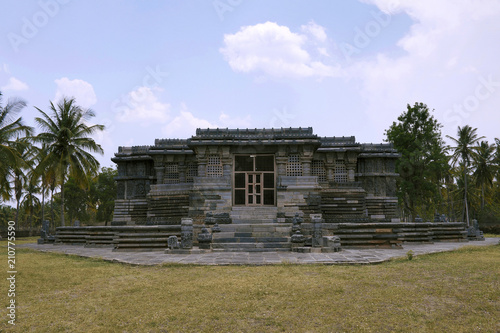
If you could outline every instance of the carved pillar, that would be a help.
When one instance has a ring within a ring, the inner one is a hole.
[[[279,146],[277,154],[275,156],[276,164],[277,168],[276,173],[277,171],[277,176],[286,176],[286,166],[288,159],[286,152],[285,147],[281,146]]]
[[[206,175],[206,168],[208,160],[207,161],[206,151],[206,147],[200,147],[195,150],[198,164],[198,176],[201,177],[205,177]]]
[[[347,172],[348,182],[353,182],[355,181],[355,177],[357,162],[357,157],[356,153],[352,152],[348,152],[347,154],[346,165]]]
[[[181,221],[181,248],[184,249],[191,249],[193,246],[193,219],[189,218],[182,218]]]
[[[347,171],[348,182],[354,182],[355,180],[355,174],[356,164],[354,163],[346,163],[346,167]]]
[[[165,167],[161,166],[157,166],[159,167],[154,167],[156,174],[157,184],[163,184],[164,182],[164,173]]]
[[[332,182],[334,181],[334,167],[335,169],[334,162],[334,158],[333,154],[329,153],[327,155],[326,153],[325,163],[325,167],[326,171],[327,181]]]
[[[179,182],[181,183],[185,183],[186,181],[186,175],[187,165],[183,162],[179,162],[178,166],[179,176]]]
[[[157,155],[156,154],[153,158],[153,163],[154,161],[153,167],[155,171],[156,180],[156,184],[163,184],[164,182],[164,171],[165,169],[163,161],[163,156]]]
[[[232,176],[233,163],[233,159],[231,155],[229,150],[230,150],[229,146],[224,146],[223,148],[222,146],[222,151],[221,162],[223,166],[223,176],[228,178],[231,174]]]
[[[313,151],[312,146],[304,146],[303,149],[303,153],[301,159],[302,162],[303,176],[311,176],[311,167],[313,156]]]

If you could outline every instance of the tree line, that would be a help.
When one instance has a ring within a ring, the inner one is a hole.
[[[497,137],[494,143],[490,143],[478,134],[478,130],[468,125],[458,127],[455,136],[446,136],[452,145],[446,145],[441,132],[442,126],[432,115],[426,104],[416,102],[413,106],[407,105],[407,110],[401,114],[385,133],[387,141],[392,143],[402,156],[397,162],[396,169],[399,174],[397,185],[401,216],[407,221],[413,221],[418,216],[431,221],[436,213],[445,214],[451,221],[464,221],[470,224],[471,219],[477,219],[481,225],[492,224],[500,225],[500,141]]]
[[[77,105],[74,98],[62,98],[56,105],[51,101],[47,112],[35,106],[40,115],[34,119],[40,133],[35,133],[35,129],[25,124],[19,114],[26,106],[26,102],[20,99],[10,99],[4,107],[0,91],[0,197],[2,201],[0,213],[3,223],[9,220],[15,220],[18,227],[23,225],[31,230],[40,226],[43,219],[58,221],[63,227],[68,217],[71,223],[74,219],[110,221],[116,186],[113,178],[117,171],[106,167],[100,170],[100,166],[93,154],[103,154],[103,148],[90,136],[105,129],[103,125],[88,125],[88,121],[96,115],[92,110],[83,108]],[[15,209],[4,204],[10,201],[17,203]]]
[[[42,220],[48,219],[64,226],[68,219],[71,224],[75,219],[90,223],[111,221],[117,186],[113,178],[117,175],[116,169],[100,167],[93,154],[103,152],[102,147],[90,137],[97,132],[104,130],[104,125],[88,125],[88,121],[95,116],[94,111],[77,106],[74,98],[63,98],[56,104],[51,102],[47,112],[35,107],[40,115],[34,119],[40,133],[36,134],[34,128],[25,125],[19,114],[27,104],[21,99],[10,99],[4,107],[0,91],[0,199],[0,224],[12,219],[33,230],[39,228]],[[500,225],[500,142],[498,138],[491,144],[477,133],[477,129],[466,125],[457,129],[456,137],[447,136],[452,145],[446,145],[441,132],[442,125],[434,118],[426,105],[421,102],[408,107],[385,132],[386,141],[392,143],[402,156],[396,163],[397,179],[397,190],[401,217],[406,221],[414,221],[417,216],[431,222],[435,213],[446,214],[450,221],[466,221],[469,225],[471,219],[478,219],[481,224],[490,223]],[[5,205],[10,201],[17,203],[15,208]]]

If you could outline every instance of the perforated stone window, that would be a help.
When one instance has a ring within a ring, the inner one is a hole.
[[[198,175],[198,165],[195,163],[192,163],[188,164],[186,172],[186,180],[189,184],[190,183],[194,182],[194,177],[197,177]]]
[[[179,170],[178,163],[167,163],[165,166],[164,184],[174,184],[179,183]]]
[[[346,166],[344,161],[342,160],[337,160],[335,161],[334,170],[334,181],[340,183],[344,183],[348,181],[348,178]]]
[[[287,176],[302,176],[302,164],[300,160],[300,156],[297,154],[291,154],[293,155],[289,155],[287,164],[286,171]]]
[[[324,164],[324,161],[320,160],[313,160],[312,163],[311,168],[311,172],[312,176],[317,176],[318,178],[318,182],[327,182],[326,171]]]
[[[209,155],[208,157],[208,161],[207,165],[206,174],[209,177],[222,177],[223,175],[223,168],[220,157],[219,155]]]

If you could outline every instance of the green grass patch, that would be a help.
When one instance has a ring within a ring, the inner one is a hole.
[[[288,263],[272,266],[195,266],[169,264],[149,267],[112,263],[97,259],[38,252],[26,249],[17,249],[17,317],[15,330],[19,332],[343,332],[471,332],[475,331],[494,332],[499,331],[500,305],[500,245],[484,247],[469,246],[453,252],[416,256],[410,261],[405,257],[378,265],[358,266],[293,265]],[[7,304],[7,280],[0,279],[3,310]],[[5,314],[0,325],[0,331],[10,329]],[[0,251],[6,259],[6,248],[2,247]]]

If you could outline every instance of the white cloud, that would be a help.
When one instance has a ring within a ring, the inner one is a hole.
[[[218,121],[220,126],[218,127],[237,128],[246,128],[251,127],[251,117],[252,116],[248,115],[245,117],[232,117],[229,115],[222,112],[219,117]]]
[[[378,0],[362,0],[373,4],[386,13],[404,13],[414,20],[409,30],[396,44],[403,51],[396,56],[387,53],[383,53],[372,56],[370,60],[355,61],[346,71],[351,78],[358,78],[361,82],[361,93],[367,104],[366,109],[378,132],[382,133],[395,118],[405,110],[406,103],[422,102],[436,109],[435,117],[444,125],[443,133],[455,135],[457,119],[461,119],[461,125],[477,122],[481,119],[488,119],[488,123],[500,122],[500,117],[497,108],[500,97],[500,88],[495,86],[489,97],[479,101],[478,105],[467,112],[455,112],[455,105],[464,104],[468,97],[473,96],[482,79],[492,77],[492,81],[500,86],[500,67],[496,58],[500,51],[500,46],[496,41],[500,40],[500,2],[487,0],[481,2],[470,0],[455,1],[451,0],[435,1],[431,0],[413,1]],[[390,24],[384,29],[392,29]]]
[[[71,80],[66,77],[54,80],[57,85],[56,93],[54,99],[56,103],[64,97],[74,97],[78,105],[85,108],[89,108],[97,102],[97,98],[92,85],[85,81],[77,79]]]
[[[4,63],[0,68],[0,72],[1,71],[3,70],[5,73],[9,74],[10,72],[7,64]]]
[[[0,90],[9,91],[20,91],[29,89],[28,85],[25,83],[14,77],[10,77],[8,83],[0,88]]]
[[[301,30],[305,33],[309,34],[315,38],[317,40],[321,42],[325,42],[327,40],[327,36],[325,30],[325,28],[317,24],[313,21],[312,21],[307,24],[308,25],[303,25],[301,26]]]
[[[212,121],[197,117],[193,112],[189,111],[187,106],[182,102],[178,115],[171,120],[167,125],[163,127],[163,132],[166,137],[173,138],[187,138],[192,136],[195,132],[197,128],[246,128],[251,127],[251,116],[249,115],[242,117],[237,117],[221,112],[217,120],[216,121]]]
[[[322,42],[326,40],[326,34],[323,28],[313,22],[301,28],[306,31],[307,35],[290,32],[290,28],[271,22],[242,27],[236,34],[225,34],[224,39],[224,47],[220,51],[233,70],[240,72],[255,72],[277,77],[331,77],[340,75],[339,67],[325,64],[316,59],[312,58],[306,46],[311,42],[309,35]]]
[[[199,118],[195,117],[192,113],[188,111],[186,105],[182,104],[180,114],[173,119],[169,124],[164,127],[163,131],[166,136],[170,138],[185,138],[189,137],[195,133],[196,128],[213,128],[217,126],[204,119]]]
[[[142,86],[128,93],[122,101],[117,101],[112,106],[117,113],[116,117],[119,122],[138,122],[143,125],[156,122],[165,123],[169,118],[170,104],[161,102],[155,93],[162,91],[158,88],[153,88]]]

